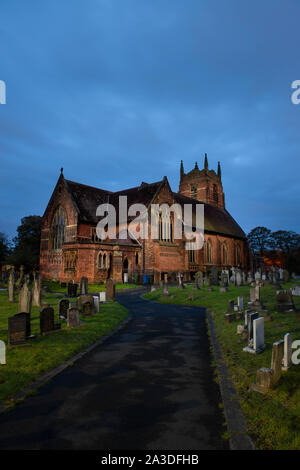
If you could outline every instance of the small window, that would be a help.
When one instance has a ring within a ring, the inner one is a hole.
[[[197,199],[197,187],[193,185],[191,187],[191,198]]]

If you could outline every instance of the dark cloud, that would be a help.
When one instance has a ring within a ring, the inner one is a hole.
[[[274,230],[286,228],[300,232],[299,185],[299,131],[300,107],[291,104],[291,82],[300,78],[296,51],[300,36],[298,25],[300,6],[295,0],[240,1],[158,0],[91,0],[84,2],[77,0],[19,1],[1,2],[0,53],[0,78],[7,84],[7,105],[0,105],[1,205],[0,230],[13,235],[21,217],[33,213],[42,214],[63,166],[67,178],[114,190],[137,185],[142,181],[156,181],[166,174],[174,190],[178,189],[179,163],[182,158],[188,171],[197,159],[202,164],[204,152],[208,153],[210,166],[216,168],[219,159],[222,163],[223,181],[228,209],[246,231],[257,225],[265,225]]]

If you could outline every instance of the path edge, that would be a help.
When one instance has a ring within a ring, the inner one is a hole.
[[[228,368],[225,362],[223,352],[220,344],[217,335],[211,311],[210,309],[206,309],[207,321],[210,334],[211,343],[213,350],[219,382],[220,391],[224,407],[224,412],[226,420],[228,431],[230,435],[229,442],[230,450],[255,450],[255,446],[253,441],[248,434],[248,427],[241,407],[236,389]]]
[[[101,337],[94,343],[65,361],[63,363],[47,372],[34,381],[31,385],[22,390],[16,395],[13,397],[14,403],[19,400],[23,400],[31,394],[29,393],[37,390],[63,371],[70,366],[74,365],[76,362],[96,348],[98,346],[102,344],[130,323],[133,319],[133,315],[129,314],[126,319],[121,322],[112,330],[106,335]],[[6,405],[0,405],[0,414],[7,412],[14,409],[14,406]]]

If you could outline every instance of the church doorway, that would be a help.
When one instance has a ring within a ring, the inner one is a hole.
[[[123,262],[123,281],[124,283],[128,283],[128,260],[126,257]]]

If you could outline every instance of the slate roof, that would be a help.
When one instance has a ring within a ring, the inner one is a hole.
[[[118,215],[119,201],[119,195],[127,196],[127,203],[128,207],[133,204],[140,203],[148,207],[166,180],[166,177],[163,180],[149,184],[143,183],[139,186],[119,191],[114,193],[110,191],[85,185],[68,180],[64,180],[75,205],[78,211],[79,219],[82,222],[97,224],[100,218],[96,216],[96,209],[100,204],[109,203],[114,205]],[[212,232],[243,239],[247,237],[242,229],[227,211],[205,203],[204,204],[205,232]],[[194,206],[200,201],[172,192],[175,201],[180,204],[193,204]],[[130,242],[124,240],[125,244]]]

